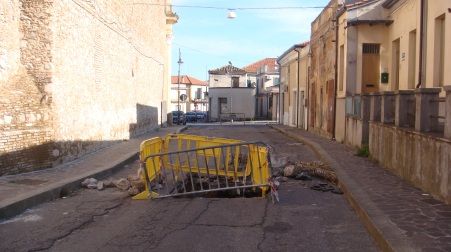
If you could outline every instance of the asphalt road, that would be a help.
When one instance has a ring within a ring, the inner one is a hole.
[[[148,201],[135,201],[130,199],[127,194],[116,189],[110,188],[102,191],[83,189],[63,198],[36,207],[15,218],[0,223],[0,251],[127,251],[377,251],[375,245],[363,226],[342,195],[320,192],[309,189],[309,182],[290,180],[280,185],[280,203],[272,204],[270,200],[259,198],[170,198]],[[189,129],[186,133],[225,137],[246,140],[261,140],[271,145],[277,160],[310,161],[317,160],[314,154],[306,147],[265,126],[240,127],[234,126],[203,126]],[[136,172],[138,162],[126,166],[115,178],[122,177]]]

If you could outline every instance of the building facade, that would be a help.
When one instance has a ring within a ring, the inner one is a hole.
[[[444,46],[451,44],[451,33],[444,27],[451,27],[449,1],[443,0],[434,1],[412,0],[374,0],[365,2],[351,1],[346,1],[343,10],[339,11],[337,15],[338,24],[337,45],[337,94],[336,139],[354,146],[359,146],[369,143],[368,118],[359,118],[361,102],[360,95],[382,92],[395,92],[406,90],[414,90],[419,87],[424,88],[442,87],[447,84],[451,83],[451,74],[445,71],[445,66],[450,63],[451,50],[449,46]],[[439,110],[444,109],[442,102]]]
[[[208,100],[209,106],[208,115],[209,121],[219,121],[223,118],[228,120],[232,117],[236,117],[238,119],[255,119],[255,99],[256,91],[252,84],[252,79],[245,70],[229,64],[220,68],[208,71],[209,75]]]
[[[208,105],[208,101],[206,96],[207,92],[207,81],[202,81],[191,76],[186,75],[182,75],[179,82],[178,76],[172,76],[171,81],[172,84],[170,96],[171,106],[172,111],[176,111],[179,109],[178,107],[180,104],[180,111],[186,112],[197,111],[207,111]],[[184,100],[180,99],[180,95],[185,95],[186,99]]]
[[[335,0],[331,0],[316,19],[311,24],[310,54],[309,89],[309,130],[329,138],[333,138],[335,125],[335,45],[335,18],[339,5],[339,1]]]
[[[282,112],[281,122],[285,125],[301,128],[307,130],[307,122],[308,118],[307,114],[308,88],[309,51],[310,49],[308,41],[303,43],[294,45],[282,54],[277,60],[280,66],[280,108]]]
[[[244,69],[249,76],[255,77],[255,81],[251,79],[251,84],[255,83],[256,91],[256,118],[261,119],[272,119],[273,98],[272,94],[269,90],[269,87],[279,84],[279,67],[277,63],[277,58],[265,58],[249,65],[244,67]]]
[[[169,1],[158,0],[146,1],[151,4],[138,6],[117,0],[79,1],[36,1],[12,0],[0,2],[0,129],[0,175],[13,174],[51,167],[107,145],[141,134],[165,122],[170,84],[170,45],[166,42],[171,38],[172,26],[178,18],[171,10]]]

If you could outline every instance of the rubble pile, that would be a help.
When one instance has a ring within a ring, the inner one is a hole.
[[[145,190],[145,185],[138,175],[130,175],[126,178],[122,178],[115,180],[109,180],[99,181],[94,178],[88,178],[81,182],[82,187],[90,189],[94,189],[101,190],[108,188],[114,187],[122,191],[128,191],[129,195],[134,196]]]
[[[338,181],[337,177],[334,171],[326,164],[320,161],[314,161],[310,162],[298,161],[297,162],[287,161],[284,166],[279,167],[274,169],[273,177],[275,177],[277,181],[282,182],[286,182],[290,178],[298,180],[311,181],[312,182],[310,188],[314,190],[325,192],[330,192],[338,194],[342,194],[342,191],[337,187]],[[315,177],[326,181],[324,182],[312,181]]]

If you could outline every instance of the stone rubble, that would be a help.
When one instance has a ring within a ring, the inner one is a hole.
[[[126,191],[132,196],[136,195],[145,190],[145,185],[138,175],[130,175],[126,178],[122,178],[115,180],[107,179],[109,180],[99,181],[94,178],[87,178],[81,183],[82,187],[90,189],[104,190],[106,188],[115,187],[122,191]]]

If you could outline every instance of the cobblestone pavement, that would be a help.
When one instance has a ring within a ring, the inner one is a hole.
[[[361,203],[363,208],[368,207],[369,218],[375,218],[376,225],[385,221],[390,223],[395,228],[395,232],[410,245],[409,247],[414,250],[429,251],[451,251],[451,206],[444,203],[433,198],[428,194],[414,187],[395,175],[382,168],[374,162],[366,158],[355,156],[355,150],[333,141],[318,136],[308,132],[288,127],[277,126],[289,133],[293,133],[307,140],[317,143],[334,159],[340,164],[340,168],[354,181],[357,188],[352,189],[362,191],[366,197]],[[379,212],[378,216],[371,216],[371,212]]]
[[[290,180],[280,185],[280,203],[273,205],[270,200],[259,198],[170,198],[158,200],[138,201],[132,200],[123,192],[110,188],[103,191],[91,190],[81,190],[65,198],[46,203],[31,209],[19,216],[0,223],[0,251],[179,251],[377,251],[375,244],[356,215],[343,196],[327,192],[320,192],[309,189],[309,182]],[[285,156],[291,160],[298,159],[305,161],[310,161],[318,159],[309,148],[265,126],[243,127],[211,127],[190,128],[186,133],[190,133],[250,140],[261,140],[271,145],[277,156]],[[121,177],[136,171],[138,163],[134,162],[113,177]]]

